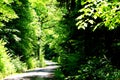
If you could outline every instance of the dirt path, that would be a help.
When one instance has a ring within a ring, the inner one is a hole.
[[[38,68],[31,70],[29,70],[24,73],[17,74],[13,75],[11,75],[5,78],[4,80],[43,80],[47,79],[48,80],[52,80],[52,79],[54,76],[54,70],[58,68],[59,66],[58,67],[57,63],[49,61],[45,61],[47,66],[43,68]]]

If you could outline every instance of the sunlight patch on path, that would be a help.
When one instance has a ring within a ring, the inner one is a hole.
[[[53,78],[54,76],[54,70],[58,68],[59,67],[56,62],[46,61],[45,61],[47,66],[42,68],[38,68],[26,71],[26,72],[18,74],[12,75],[9,76],[4,79],[5,80],[35,80],[33,79],[29,79],[33,77],[47,78]]]

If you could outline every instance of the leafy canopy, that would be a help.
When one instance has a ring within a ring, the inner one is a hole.
[[[3,27],[4,25],[3,21],[4,22],[8,22],[12,20],[13,19],[18,18],[17,14],[15,12],[11,7],[11,3],[15,2],[12,0],[0,0],[0,27]]]
[[[109,29],[113,29],[119,26],[120,22],[120,2],[109,2],[106,0],[88,0],[82,4],[83,6],[83,8],[79,10],[80,14],[81,15],[77,17],[78,22],[77,22],[76,26],[77,25],[79,30],[81,28],[85,29],[87,27],[92,27],[94,31],[96,28],[101,28],[99,27],[104,26],[108,28]]]

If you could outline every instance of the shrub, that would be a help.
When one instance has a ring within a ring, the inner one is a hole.
[[[56,69],[58,70],[55,70],[54,74],[55,72],[55,80],[64,80],[65,76],[64,78],[64,75],[60,69]]]
[[[111,62],[108,62],[105,58],[101,57],[90,57],[89,59],[88,57],[86,64],[82,64],[79,66],[78,75],[74,77],[77,79],[86,80],[115,80],[120,77],[120,71],[116,68],[109,63]]]
[[[26,62],[26,63],[28,67],[28,69],[35,68],[37,64],[37,60],[35,58],[31,57],[29,57]]]
[[[27,66],[25,62],[24,64],[21,60],[20,62],[20,57],[16,57],[10,61],[14,64],[16,71],[17,72],[22,72],[26,70],[27,70]]]
[[[79,67],[77,61],[78,63],[79,56],[76,54],[69,54],[65,55],[67,54],[62,54],[60,58],[60,61],[61,69],[65,76],[69,76],[67,75],[71,76],[75,75],[77,73],[78,67]]]
[[[16,70],[15,71],[15,66],[9,61],[11,61],[11,57],[6,53],[8,53],[7,49],[4,45],[7,43],[3,42],[3,40],[0,40],[0,70],[1,74],[0,75],[2,74],[4,76],[14,73]]]
[[[70,58],[72,57],[68,57],[64,62],[67,62],[63,64],[65,65],[62,64],[62,70],[64,75],[65,73],[66,78],[64,79],[69,80],[116,80],[120,78],[120,70],[113,66],[112,66],[110,62],[108,61],[103,57],[87,57],[84,61],[84,63],[79,62],[81,61],[77,62],[73,59],[73,61],[72,63]],[[76,71],[77,69],[77,72],[74,73],[74,71]],[[80,64],[75,64],[75,63],[79,63]],[[74,55],[73,57],[75,57]],[[76,65],[76,69],[75,68]],[[65,66],[67,67],[64,67]]]

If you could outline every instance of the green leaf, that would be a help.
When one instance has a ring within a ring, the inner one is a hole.
[[[9,4],[15,1],[12,0],[5,0],[3,1],[7,4]]]
[[[92,20],[87,21],[90,22],[92,24],[94,24],[94,21]]]
[[[0,23],[0,27],[1,29],[4,25],[5,26],[1,21]]]

